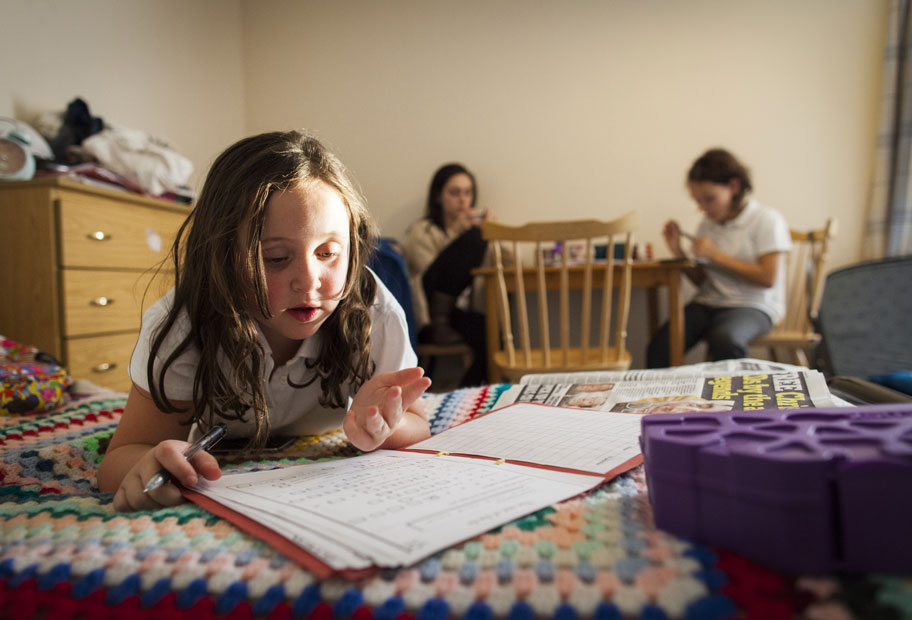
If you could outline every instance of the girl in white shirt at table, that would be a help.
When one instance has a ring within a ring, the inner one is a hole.
[[[699,265],[684,272],[698,288],[697,296],[684,308],[685,350],[690,349],[701,340],[706,340],[711,358],[717,360],[746,357],[750,340],[768,332],[784,316],[786,253],[792,248],[788,224],[780,213],[746,196],[752,189],[749,171],[734,155],[724,149],[716,148],[706,152],[695,161],[687,174],[687,188],[704,216],[695,233],[689,240],[690,254]],[[667,322],[659,330],[648,345],[647,366],[653,368],[669,367],[669,330]],[[663,235],[673,257],[687,257],[682,245],[684,234],[674,219],[664,225]]]
[[[176,286],[146,312],[129,370],[134,385],[98,473],[99,490],[116,492],[113,503],[118,510],[149,510],[182,502],[178,487],[168,483],[145,494],[145,485],[162,467],[183,485],[193,485],[200,476],[212,480],[221,476],[216,458],[202,450],[188,460],[183,456],[188,440],[220,422],[227,424],[229,438],[249,438],[249,447],[262,448],[272,431],[286,435],[315,434],[341,426],[350,442],[362,451],[400,447],[430,436],[428,422],[418,399],[430,384],[411,349],[404,313],[393,296],[366,265],[376,231],[364,204],[340,161],[314,138],[299,131],[265,133],[242,140],[228,148],[213,164],[193,211],[180,230],[172,250]]]

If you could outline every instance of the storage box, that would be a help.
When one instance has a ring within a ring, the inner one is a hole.
[[[718,413],[658,414],[643,417],[641,438],[648,490],[656,525],[674,534],[727,548],[771,567],[788,573],[912,571],[912,403],[844,408],[817,408]]]

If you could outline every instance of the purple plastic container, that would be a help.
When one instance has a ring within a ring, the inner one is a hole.
[[[648,488],[656,525],[674,534],[726,548],[771,567],[789,573],[912,571],[912,403],[842,408],[815,408],[717,413],[656,414],[643,417],[641,441]]]

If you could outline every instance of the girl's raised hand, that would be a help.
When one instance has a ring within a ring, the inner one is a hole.
[[[357,393],[343,423],[343,429],[350,442],[361,451],[368,451],[379,448],[396,430],[406,413],[430,385],[431,380],[424,376],[423,368],[417,367],[377,375],[366,382]]]
[[[114,508],[120,511],[155,510],[165,506],[174,506],[184,501],[179,489],[171,482],[166,483],[158,488],[145,493],[144,488],[151,478],[162,468],[170,472],[173,478],[185,486],[196,484],[199,474],[209,480],[216,480],[222,475],[216,458],[204,451],[199,451],[188,460],[184,455],[184,451],[188,446],[188,442],[177,440],[165,440],[148,450],[125,475],[114,497]]]
[[[669,220],[664,225],[662,233],[668,247],[674,256],[679,257],[683,256],[683,252],[680,246],[680,229],[678,223],[674,220]]]

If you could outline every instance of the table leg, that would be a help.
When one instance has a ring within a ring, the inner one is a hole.
[[[683,308],[680,302],[680,276],[675,274],[668,280],[669,344],[670,362],[671,366],[679,366],[683,364],[684,358],[684,317]]]
[[[650,339],[654,336],[658,328],[658,294],[656,286],[650,286],[646,291],[647,295],[648,317],[648,332]]]

